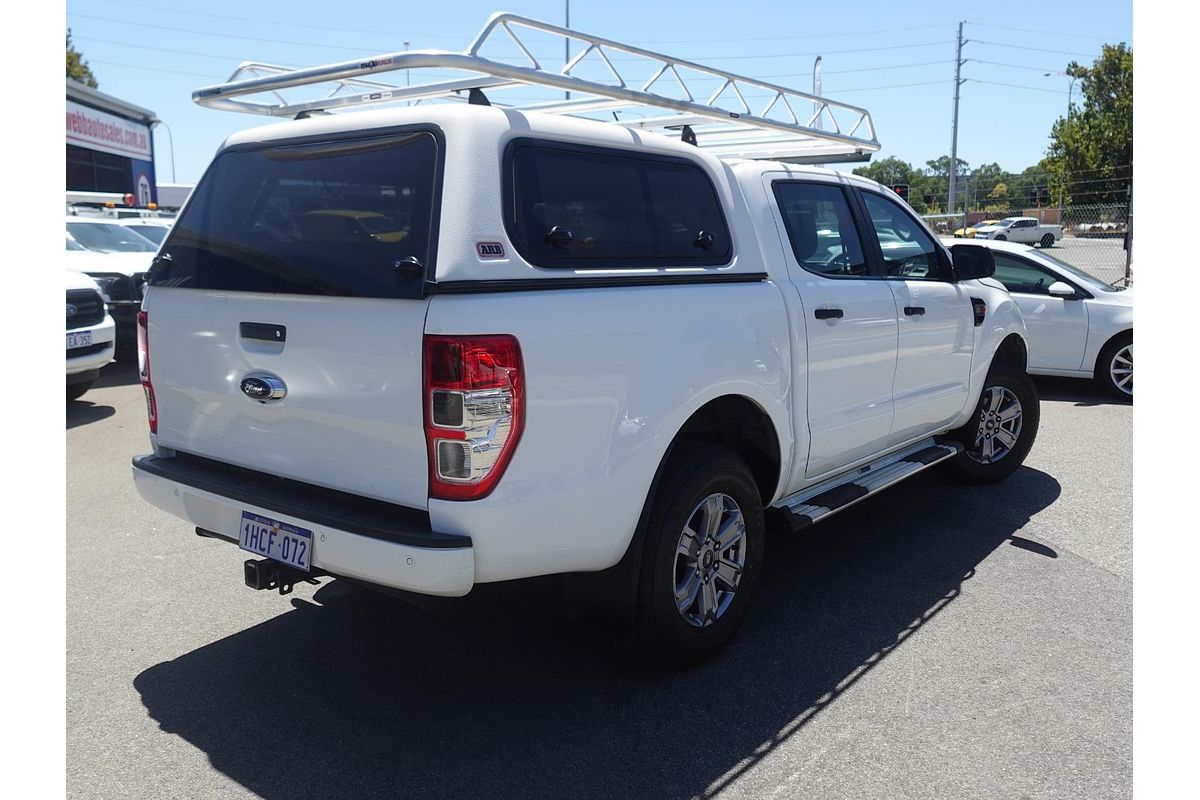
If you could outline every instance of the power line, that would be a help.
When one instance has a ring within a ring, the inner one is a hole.
[[[83,42],[98,42],[130,48],[187,55],[204,58],[240,62],[245,59],[241,56],[227,56],[201,52],[154,46],[87,36],[73,36],[73,39]],[[282,64],[278,66],[288,66]]]
[[[1000,62],[989,61],[980,59],[971,59],[972,63],[992,65],[1020,69],[1045,73],[1050,72],[1054,73],[1061,72],[1057,67],[1051,68],[1034,67],[1023,65]]]
[[[343,50],[362,54],[364,47],[350,47],[318,43],[253,37],[202,31],[192,29],[151,24],[91,15],[80,14],[72,12],[74,16],[82,18],[116,23],[125,25],[214,37],[255,42]]]
[[[154,29],[237,40],[274,44],[332,49],[362,53],[364,48],[360,47],[351,47],[321,43],[248,36],[212,32],[174,26],[160,25],[72,12],[73,16],[81,18]],[[796,52],[768,54],[721,56],[711,55],[687,59],[692,60],[708,59],[716,61],[797,57],[872,52],[908,49],[946,44],[948,40],[878,47],[831,50],[825,50],[818,52]],[[632,58],[612,58],[613,61],[644,61],[640,56]]]
[[[1085,39],[1096,39],[1124,41],[1121,37],[1109,37],[1094,35],[1064,33],[1055,31],[1031,29],[990,24],[988,23],[976,23],[967,21],[967,24],[976,27],[990,28],[1017,32],[1038,34],[1063,37]]]
[[[138,65],[94,59],[88,59],[88,64],[97,64],[107,66],[123,67],[132,69],[143,70],[152,70],[156,73],[166,73],[201,78],[219,81],[225,79],[221,78],[215,78],[211,75],[183,71],[160,68],[156,66]]]
[[[1061,90],[1047,89],[1043,88],[992,81],[975,78],[968,78],[967,80],[977,83],[1014,88],[1047,93],[1064,94]]]
[[[842,94],[851,92],[870,91],[932,85],[939,85],[952,82],[949,78],[943,80],[931,81],[927,82],[898,84],[885,86],[867,87],[863,87],[847,89],[839,89],[835,94]]]
[[[1079,56],[1094,59],[1098,58],[1099,54],[1068,51],[1063,51],[1045,48],[1040,48],[974,39],[972,41],[978,44],[1002,47],[1014,49],[1050,53],[1061,55],[1066,55]]]
[[[470,36],[391,31],[333,27],[326,25],[316,25],[291,22],[282,22],[278,19],[267,19],[208,13],[197,11],[185,11],[137,2],[122,2],[121,5],[150,9],[157,12],[233,21],[259,23],[277,26],[341,32],[380,35],[393,35],[399,37],[423,36],[430,38],[452,39],[466,41],[474,38]],[[86,16],[77,13],[76,16]]]
[[[440,39],[452,39],[467,42],[475,39],[474,35],[467,36],[437,33],[406,32],[371,29],[344,28],[291,22],[281,23],[279,19],[269,19],[164,8],[160,6],[124,0],[121,5],[180,15],[235,21],[260,23],[268,25],[329,31],[411,37],[426,37]],[[734,42],[785,41],[803,39],[813,39],[846,38],[945,28],[944,23],[897,28],[785,35],[760,37],[670,40],[655,39],[651,40],[633,40],[634,44],[697,44]]]

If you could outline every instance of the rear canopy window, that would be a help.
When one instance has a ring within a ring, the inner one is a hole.
[[[507,221],[515,245],[526,260],[538,266],[581,268],[679,266],[708,266],[728,263],[732,250],[727,226],[712,182],[701,167],[684,159],[666,158],[612,150],[540,144],[520,144],[511,151]]]
[[[429,267],[433,254],[433,224],[439,152],[437,139],[430,132],[409,132],[400,135],[225,151],[214,161],[167,238],[148,282],[153,285],[238,291],[372,297],[419,297],[425,271],[411,268],[409,258]]]

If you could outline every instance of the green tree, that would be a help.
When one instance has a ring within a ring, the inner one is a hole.
[[[71,32],[69,27],[66,34],[66,77],[75,80],[92,88],[97,88],[98,84],[95,77],[87,63],[73,45],[71,38]]]
[[[1072,61],[1067,67],[1066,74],[1077,79],[1083,99],[1082,105],[1077,111],[1073,103],[1067,118],[1059,118],[1054,124],[1044,166],[1054,179],[1051,184],[1057,194],[1065,194],[1061,202],[1081,204],[1123,202],[1132,173],[1133,81],[1133,54],[1124,42],[1116,45],[1104,45],[1100,55],[1089,68]]]

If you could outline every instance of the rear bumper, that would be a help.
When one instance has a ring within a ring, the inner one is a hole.
[[[311,529],[313,533],[313,555],[311,563],[315,572],[357,579],[386,587],[430,595],[457,596],[468,594],[474,583],[474,552],[470,537],[432,532],[425,513],[289,481],[192,457],[171,458],[149,455],[133,458],[133,478],[139,493],[147,502],[222,538],[238,540],[243,510]]]

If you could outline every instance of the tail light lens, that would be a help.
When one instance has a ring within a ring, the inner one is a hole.
[[[425,428],[428,450],[431,497],[450,500],[472,500],[487,496],[499,481],[519,441],[524,422],[524,382],[522,357],[517,340],[509,335],[468,336],[446,336],[426,335],[424,339],[424,368]]]
[[[148,333],[148,312],[142,310],[137,313],[137,332],[138,364],[140,381],[145,393],[149,427],[152,434],[157,434],[157,412],[155,396],[151,380],[150,367]]]

